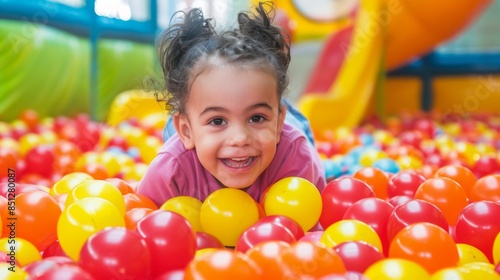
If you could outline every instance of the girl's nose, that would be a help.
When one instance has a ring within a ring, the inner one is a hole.
[[[250,144],[251,140],[251,131],[245,126],[237,125],[239,126],[235,126],[229,131],[228,138],[228,144],[234,146],[242,146]]]

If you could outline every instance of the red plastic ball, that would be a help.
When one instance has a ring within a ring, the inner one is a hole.
[[[195,233],[187,220],[182,216],[173,212],[162,210],[156,210],[137,222],[135,231],[145,239],[151,255],[151,277],[153,278],[169,271],[180,269],[185,269],[188,264],[194,257],[196,250],[196,238]],[[167,263],[165,260],[169,260]]]
[[[460,214],[457,221],[455,229],[456,241],[458,243],[463,243],[471,245],[482,251],[493,264],[492,248],[496,236],[500,231],[500,204],[495,202],[487,201],[479,201],[477,202],[473,202],[465,207]]]
[[[329,182],[321,194],[323,206],[319,221],[322,227],[325,229],[332,224],[342,219],[347,209],[355,202],[364,198],[375,197],[375,193],[369,185],[358,179],[350,177],[342,177]]]
[[[114,227],[106,228],[92,235],[87,241],[80,252],[79,265],[90,273],[97,279],[145,279],[149,277],[151,270],[151,256],[145,240],[138,234],[124,228]]]
[[[388,190],[387,188],[389,198],[400,195],[405,195],[413,198],[418,188],[422,183],[426,181],[426,178],[422,175],[414,171],[410,170],[406,170],[397,173],[390,178],[388,184]]]

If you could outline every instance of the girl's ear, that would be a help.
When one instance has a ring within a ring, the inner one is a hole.
[[[287,111],[285,105],[282,105],[280,109],[280,111],[278,117],[278,126],[276,138],[277,139],[277,143],[279,143],[281,134],[285,119]]]
[[[187,150],[192,149],[195,147],[193,137],[192,139],[191,127],[188,119],[186,115],[182,114],[175,114],[173,117],[173,122],[178,135],[180,139],[184,145]]]

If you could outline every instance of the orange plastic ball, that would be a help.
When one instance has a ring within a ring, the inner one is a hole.
[[[415,194],[414,198],[423,200],[431,203],[438,207],[443,213],[447,221],[451,225],[455,225],[460,213],[464,207],[468,205],[468,199],[465,190],[455,181],[451,179],[443,177],[436,177],[425,180],[425,182],[420,185]]]
[[[459,183],[466,192],[468,197],[472,193],[477,180],[477,179],[473,172],[468,168],[461,165],[447,165],[442,167],[437,170],[434,176],[437,177],[443,177],[451,179]]]
[[[373,190],[378,198],[385,199],[388,197],[387,189],[389,180],[389,176],[383,171],[377,168],[371,167],[364,167],[359,170],[353,174],[353,177],[358,179],[368,184]]]
[[[282,253],[280,259],[286,268],[291,271],[293,278],[288,279],[317,279],[330,274],[337,273],[345,273],[346,269],[342,259],[334,249],[326,247],[320,244],[306,241],[298,241]]]
[[[470,193],[469,197],[472,202],[478,201],[485,200],[496,202],[500,201],[500,175],[488,175],[481,178],[476,182]]]
[[[459,261],[459,256],[457,247],[453,239],[445,230],[438,226],[427,222],[422,222],[409,225],[401,230],[392,240],[389,251],[389,258],[401,258],[415,262],[423,266],[431,274],[441,269],[458,265]]]

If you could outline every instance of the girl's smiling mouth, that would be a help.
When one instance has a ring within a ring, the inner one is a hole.
[[[255,158],[255,157],[251,156],[253,157],[230,158],[226,158],[222,159],[222,162],[227,166],[233,168],[244,168],[251,165],[253,162]]]

